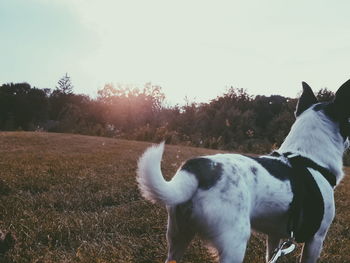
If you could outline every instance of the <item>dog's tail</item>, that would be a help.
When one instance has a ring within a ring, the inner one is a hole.
[[[164,149],[164,142],[158,145],[153,146],[147,149],[138,162],[137,179],[142,196],[146,199],[154,203],[161,203],[170,206],[182,203],[187,201],[192,197],[198,186],[198,182],[194,176],[188,172],[179,170],[170,181],[166,181],[163,176],[161,170],[161,161]]]

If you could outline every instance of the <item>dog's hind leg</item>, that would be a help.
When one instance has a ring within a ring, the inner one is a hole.
[[[179,263],[183,256],[186,249],[193,238],[195,234],[194,226],[191,227],[190,212],[191,214],[190,204],[189,203],[181,205],[174,207],[168,208],[168,222],[167,233],[168,251],[168,255],[166,263],[174,262]]]
[[[268,262],[271,258],[274,251],[280,244],[281,241],[279,237],[274,237],[276,236],[269,235],[266,239],[266,262]]]
[[[250,236],[250,225],[248,220],[248,224],[239,224],[232,226],[233,225],[228,225],[225,227],[220,228],[220,235],[216,236],[213,242],[214,247],[217,249],[219,255],[220,263],[242,263],[244,258],[245,253],[248,240]]]

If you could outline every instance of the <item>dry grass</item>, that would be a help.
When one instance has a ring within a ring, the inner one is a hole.
[[[0,258],[0,262],[114,262],[122,263],[131,262],[145,263],[150,262],[164,262],[166,254],[166,243],[165,239],[166,213],[164,208],[155,206],[143,201],[138,192],[135,180],[135,172],[137,159],[149,144],[145,143],[75,135],[19,132],[21,133],[0,133],[0,230],[10,231],[16,235],[17,241],[16,247]],[[326,240],[321,262],[350,262],[350,218],[349,203],[350,179],[345,179],[336,191],[337,215]],[[194,156],[216,152],[211,150],[167,145],[163,163],[163,171],[167,176],[171,176],[184,159]],[[187,252],[183,262],[216,262],[208,253],[201,241],[195,240]],[[250,241],[245,262],[264,262],[264,238],[260,235],[254,235]],[[294,254],[280,262],[295,262],[298,254]]]

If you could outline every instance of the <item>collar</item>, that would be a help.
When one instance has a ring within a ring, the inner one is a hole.
[[[271,153],[271,156],[279,157],[282,156],[288,159],[289,162],[293,168],[298,167],[304,167],[311,168],[320,172],[323,176],[333,188],[336,186],[336,177],[334,173],[333,173],[328,169],[324,167],[319,165],[310,159],[308,158],[295,153],[289,152],[283,153],[281,154],[276,151],[275,151]]]

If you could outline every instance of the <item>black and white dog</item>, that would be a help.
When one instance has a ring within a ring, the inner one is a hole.
[[[161,170],[161,160],[165,144],[149,147],[138,162],[137,180],[143,197],[152,202],[166,205],[168,213],[167,239],[169,248],[166,262],[179,262],[192,238],[197,234],[217,249],[221,263],[243,262],[247,243],[251,233],[251,228],[267,235],[267,250],[266,261],[270,259],[273,252],[283,239],[288,238],[291,231],[294,231],[298,242],[304,243],[301,262],[316,262],[322,249],[322,245],[335,214],[335,207],[333,190],[343,177],[343,153],[349,147],[350,125],[350,79],[337,90],[334,101],[326,103],[319,103],[310,87],[303,81],[303,92],[299,100],[295,114],[297,119],[279,150],[270,155],[253,158],[237,154],[219,154],[195,158],[187,161],[176,173],[170,181],[164,180]]]

